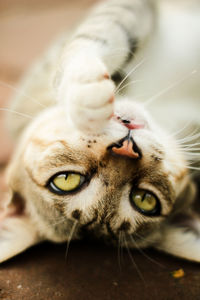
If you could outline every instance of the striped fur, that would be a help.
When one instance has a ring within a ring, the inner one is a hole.
[[[144,247],[151,246],[191,260],[200,261],[200,225],[198,217],[191,212],[191,204],[195,198],[195,189],[191,175],[187,168],[187,156],[179,150],[179,144],[174,133],[184,134],[184,128],[189,120],[194,128],[199,128],[199,74],[194,72],[200,57],[198,47],[200,4],[194,0],[190,1],[190,11],[187,2],[164,0],[160,1],[140,0],[109,0],[101,3],[94,8],[83,23],[73,33],[65,33],[27,74],[22,84],[24,94],[28,94],[33,100],[27,101],[26,96],[20,95],[13,100],[12,109],[27,115],[32,115],[30,119],[15,117],[9,118],[8,127],[18,144],[15,153],[8,169],[8,183],[12,192],[6,210],[2,215],[0,225],[0,245],[3,243],[3,252],[0,247],[0,261],[4,261],[35,243],[46,239],[56,242],[61,242],[82,237],[86,234],[104,239],[114,244],[122,243],[132,247]],[[64,195],[54,194],[48,187],[49,180],[56,174],[69,171],[82,174],[87,179],[78,191]],[[135,208],[131,201],[131,192],[136,188],[144,189],[156,195],[160,206],[160,214],[153,216],[144,215]],[[131,158],[125,148],[117,155],[112,150],[114,145],[119,148],[128,135],[139,154]],[[198,144],[199,134],[184,140],[187,144]],[[194,168],[198,166],[198,150],[192,148],[192,156],[197,157]],[[116,92],[116,81],[123,80],[119,85]],[[135,85],[130,83],[137,80],[141,81]],[[147,93],[147,98],[140,96]],[[180,217],[184,215],[184,223]]]

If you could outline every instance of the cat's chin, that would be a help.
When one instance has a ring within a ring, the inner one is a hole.
[[[71,115],[67,110],[66,117],[66,125],[80,132],[86,136],[93,136],[98,135],[98,136],[107,134],[110,130],[114,129],[118,133],[123,131],[125,136],[127,131],[126,129],[130,130],[147,129],[154,129],[155,125],[152,119],[145,109],[142,105],[138,103],[128,99],[121,99],[121,101],[115,101],[114,105],[114,109],[112,115],[105,118],[100,118],[96,120],[95,116],[88,118],[86,113],[84,116],[83,110],[79,117],[74,118],[73,114]],[[97,108],[97,114],[99,113]]]

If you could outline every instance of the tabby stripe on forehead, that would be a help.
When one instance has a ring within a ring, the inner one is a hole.
[[[153,182],[152,180],[152,185],[153,185],[164,195],[166,202],[167,200],[168,205],[172,204],[175,197],[174,191],[171,184],[168,179],[167,176],[165,176],[162,174],[160,178],[155,178]]]

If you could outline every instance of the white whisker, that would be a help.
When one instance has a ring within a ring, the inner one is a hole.
[[[195,163],[194,162],[192,163],[187,163],[187,165],[185,167],[186,169],[200,171],[200,167],[191,166]],[[183,166],[181,164],[177,163],[172,163],[171,161],[171,165],[176,166],[174,167],[179,166]]]
[[[141,82],[143,80],[134,80],[124,85],[120,88],[116,89],[115,93],[117,94],[115,95],[119,94],[120,90],[121,91],[128,86],[129,86],[138,82]]]
[[[68,238],[66,251],[65,256],[65,260],[67,260],[68,253],[69,249],[70,243],[73,237],[73,235],[75,231],[78,221],[74,221],[74,224],[73,224]]]
[[[198,153],[192,152],[194,153],[188,152],[184,151],[186,152],[182,151],[183,154],[190,156],[194,156],[194,157],[198,156],[200,160],[200,153],[196,152]]]
[[[158,262],[153,259],[142,250],[137,244],[133,237],[133,236],[130,235],[129,237],[130,237],[132,241],[135,246],[144,257],[145,257],[150,261],[163,268],[164,268],[164,266]]]
[[[152,244],[155,244],[155,239],[151,239],[148,237],[144,237],[141,235],[135,232],[134,235],[140,239],[146,242],[148,242]]]
[[[144,59],[142,60],[135,66],[131,69],[123,79],[116,88],[115,91],[115,93],[118,89],[119,91],[119,89],[126,79],[140,67],[146,60],[147,59]]]
[[[168,136],[169,137],[174,137],[181,133],[188,127],[192,124],[193,120],[194,119],[190,120],[186,123],[184,127],[181,128],[175,132]]]
[[[121,271],[121,261],[122,247],[122,241],[121,234],[122,234],[120,230],[119,234],[118,245],[118,264]]]
[[[153,96],[148,99],[144,104],[144,106],[147,106],[155,100],[159,98],[159,97],[163,95],[174,88],[183,83],[189,78],[198,72],[196,71],[198,70],[193,70],[191,73],[180,80],[176,81],[176,82],[171,84],[167,87],[163,89],[159,92]]]
[[[126,247],[127,251],[132,263],[133,263],[134,266],[138,274],[145,285],[146,285],[146,283],[142,274],[135,261],[132,255],[128,246],[128,243],[127,243],[125,235],[123,235],[124,239],[124,243]]]
[[[193,133],[195,133],[195,131],[198,131],[196,130],[194,131],[194,132],[192,132],[193,135],[190,135],[183,138],[183,139],[177,139],[176,142],[180,144],[184,144],[185,142],[189,142],[194,140],[200,138],[200,132],[196,133],[196,134],[193,134]]]
[[[41,103],[37,100],[24,93],[23,91],[11,85],[0,80],[0,84],[13,90],[18,94],[23,96],[32,101],[33,102],[34,102],[45,108],[46,106]]]
[[[66,222],[67,221],[66,216],[63,216],[58,218],[60,219],[55,221],[55,217],[49,218],[49,220],[51,223],[47,225],[47,226],[51,228],[62,223]]]
[[[3,111],[13,113],[18,115],[21,116],[31,119],[33,119],[33,116],[28,115],[17,111],[5,108],[0,108],[0,111]]]
[[[188,153],[186,152],[193,153],[193,150],[195,154],[196,152],[194,151],[199,151],[200,149],[200,148],[191,147],[187,146],[188,147],[183,148],[185,147],[179,149],[179,150]]]
[[[193,148],[200,145],[200,141],[199,143],[189,144],[180,145],[183,147],[183,146],[188,149],[188,147],[192,147],[190,148],[195,149],[197,148]]]

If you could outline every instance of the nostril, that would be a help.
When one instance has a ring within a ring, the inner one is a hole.
[[[130,124],[132,122],[129,120],[121,119],[121,121],[125,124]]]

